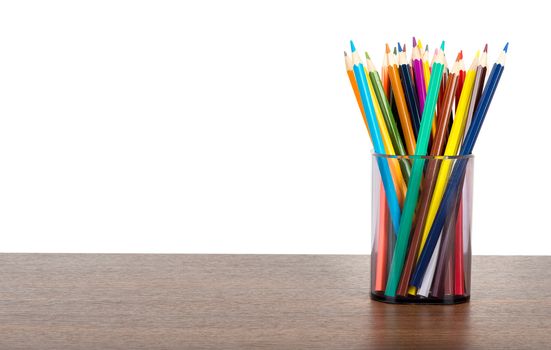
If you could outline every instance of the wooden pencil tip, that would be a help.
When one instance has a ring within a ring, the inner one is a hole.
[[[487,53],[488,48],[488,44],[486,42],[483,52]]]
[[[412,46],[413,48],[417,46],[417,42],[415,37],[413,35]]]
[[[350,40],[351,51],[353,54],[356,50],[355,46],[352,40]]]
[[[386,53],[390,53],[391,51],[389,46],[387,42],[385,45],[386,46],[385,50],[386,48]]]
[[[348,56],[346,51],[344,51],[344,55],[345,57]]]
[[[462,51],[460,51],[457,56],[456,58],[456,62],[460,61],[461,60],[463,56],[462,55]]]
[[[508,50],[508,48],[509,42],[507,42],[503,50],[506,54]]]
[[[402,46],[403,50],[403,52],[406,52],[406,46],[405,42]]]
[[[367,51],[366,50],[365,55],[367,60],[370,60],[370,57]]]
[[[480,56],[480,50],[477,50],[476,55],[475,53],[475,58],[477,58],[477,60]]]
[[[443,52],[445,48],[445,41],[443,40],[440,47],[440,48]]]
[[[394,47],[393,52],[394,56],[395,55],[397,54],[397,49],[398,48]]]
[[[427,45],[426,43],[425,51],[428,51],[429,49],[428,43]]]
[[[398,41],[398,52],[402,52],[402,47]]]

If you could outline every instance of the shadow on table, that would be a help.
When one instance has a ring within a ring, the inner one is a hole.
[[[454,305],[395,305],[372,301],[371,305],[370,322],[371,329],[369,343],[374,345],[374,348],[424,348],[428,347],[433,348],[468,348],[471,337],[471,309],[469,303]]]

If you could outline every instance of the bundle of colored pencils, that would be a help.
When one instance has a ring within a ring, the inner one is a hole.
[[[392,51],[387,43],[380,75],[368,53],[362,58],[351,40],[351,54],[344,53],[347,73],[358,105],[376,154],[397,157],[376,157],[381,183],[378,228],[381,232],[378,242],[389,246],[389,254],[378,254],[375,261],[373,290],[388,298],[443,297],[440,287],[443,267],[431,263],[438,252],[451,245],[455,246],[456,251],[447,255],[455,259],[452,295],[466,295],[463,262],[463,249],[460,239],[453,245],[454,236],[446,232],[452,229],[461,229],[463,204],[460,197],[468,161],[487,113],[504,68],[508,44],[504,47],[486,79],[488,46],[476,54],[467,71],[462,50],[458,53],[450,69],[446,61],[444,42],[435,50],[430,63],[428,45],[423,47],[421,41],[413,38],[410,59],[405,44],[400,44]],[[431,161],[431,157],[455,157],[451,160]],[[450,211],[455,213],[454,219],[450,220]],[[391,219],[388,225],[385,215]]]

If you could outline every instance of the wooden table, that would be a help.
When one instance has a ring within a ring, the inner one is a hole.
[[[150,255],[70,254],[0,254],[0,349],[346,349],[385,348],[432,349],[463,348],[494,349],[551,349],[551,257],[473,257],[472,294],[471,303],[452,306],[417,305],[390,305],[369,300],[369,256],[267,255]]]

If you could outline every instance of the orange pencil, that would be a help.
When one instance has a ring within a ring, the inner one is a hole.
[[[347,74],[357,102],[359,108],[362,114],[363,118],[362,118],[366,128],[371,139],[371,135],[367,123],[364,109],[361,100],[360,94],[354,74],[353,69],[353,64],[351,58],[347,55],[346,50],[344,53],[345,63]]]
[[[384,92],[388,100],[389,99],[390,101],[390,84],[388,72],[388,58],[386,54],[386,52],[383,58],[383,63],[381,71],[381,78]]]

